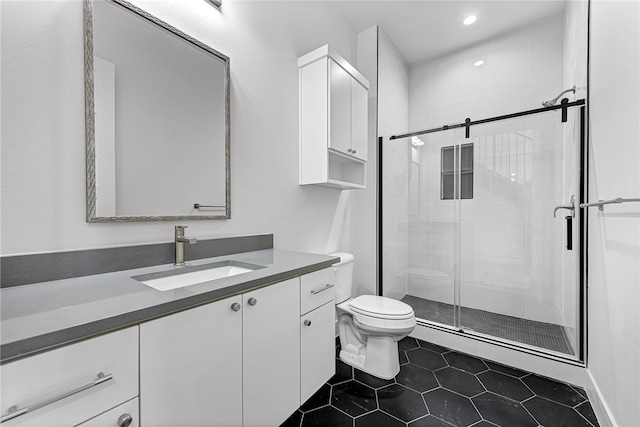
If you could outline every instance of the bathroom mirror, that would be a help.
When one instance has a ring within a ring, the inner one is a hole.
[[[229,58],[217,51],[124,0],[84,0],[87,187],[87,222],[229,219],[230,213]]]

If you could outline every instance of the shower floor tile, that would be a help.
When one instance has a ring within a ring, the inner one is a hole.
[[[469,427],[561,426],[598,427],[598,423],[583,389],[489,361],[460,353],[407,336],[399,344],[400,359],[405,361],[399,374],[393,380],[380,380],[347,365],[336,358],[337,374],[283,423],[280,427],[306,427],[315,426],[338,427],[409,427],[431,426],[448,427],[452,426]],[[427,351],[443,361],[429,368],[412,362],[406,353]]]
[[[461,322],[465,328],[484,334],[571,355],[575,354],[563,326],[519,318],[461,306]],[[401,299],[413,308],[417,318],[453,326],[454,322],[454,305],[430,300],[408,295]]]

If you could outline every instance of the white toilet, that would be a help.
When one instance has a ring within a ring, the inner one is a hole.
[[[397,342],[411,333],[416,324],[415,316],[412,308],[405,303],[389,298],[371,295],[367,295],[351,298],[354,256],[347,253],[335,253],[331,256],[340,257],[341,262],[334,264],[336,276],[336,303],[341,350],[339,356],[342,361],[354,367],[379,378],[388,379],[394,378],[400,370],[398,348]]]

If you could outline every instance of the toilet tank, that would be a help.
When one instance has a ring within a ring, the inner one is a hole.
[[[341,261],[333,265],[335,272],[336,300],[336,304],[343,302],[352,296],[354,255],[348,253],[340,252],[331,254],[329,256],[340,257]]]

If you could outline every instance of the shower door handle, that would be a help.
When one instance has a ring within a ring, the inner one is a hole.
[[[573,220],[572,216],[569,215],[565,217],[566,223],[566,239],[567,237],[566,245],[566,249],[568,250],[572,250],[572,239],[573,241],[572,234],[572,220]]]
[[[554,210],[553,215],[555,219],[556,216],[556,212],[560,209],[566,209],[571,211],[571,218],[575,217],[575,195],[572,195],[570,199],[570,203],[566,205],[560,205],[555,207]]]

